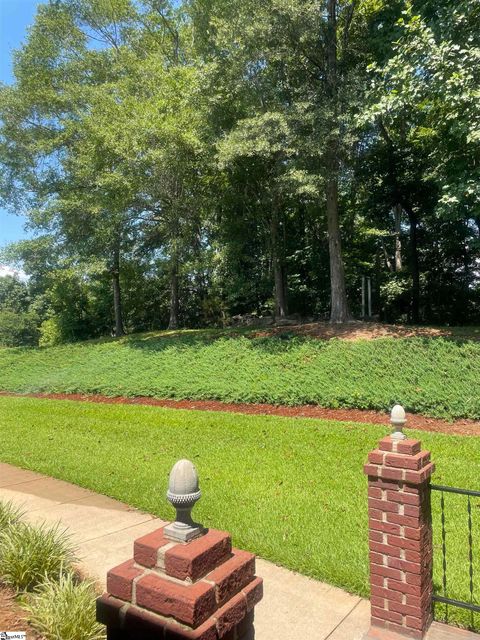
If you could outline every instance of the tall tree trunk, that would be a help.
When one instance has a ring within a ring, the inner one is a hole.
[[[401,232],[401,218],[402,208],[400,204],[396,204],[394,208],[395,222],[395,270],[398,274],[402,269],[402,257]]]
[[[277,257],[274,261],[275,296],[275,316],[278,317],[283,318],[287,316],[288,312],[285,281],[285,270]]]
[[[286,288],[286,276],[283,258],[283,252],[280,247],[279,226],[278,214],[275,208],[272,214],[271,227],[272,265],[273,265],[274,283],[275,313],[275,317],[285,318],[288,313]]]
[[[125,335],[123,323],[122,302],[121,298],[120,275],[120,250],[119,246],[116,246],[113,254],[113,262],[111,274],[112,278],[115,325],[115,336],[118,337]]]
[[[420,316],[419,312],[420,304],[420,273],[418,251],[418,217],[410,206],[407,211],[410,227],[411,263],[412,283],[412,295],[411,316],[412,322],[417,323],[420,321]]]
[[[386,266],[390,272],[393,272],[394,270],[393,266],[391,262],[390,257],[385,246],[385,243],[382,238],[381,243],[382,247]]]
[[[337,62],[337,0],[328,0],[328,27],[327,50],[327,90],[330,98],[332,114],[330,126],[330,135],[327,142],[326,159],[327,182],[326,187],[326,201],[330,267],[331,299],[331,309],[330,322],[340,323],[348,321],[350,317],[346,292],[344,268],[342,254],[338,204],[339,142],[338,137],[338,93]]]
[[[377,244],[375,255],[375,277],[374,275],[375,281],[375,291],[380,291],[382,275],[381,264],[381,260],[380,249]],[[380,307],[380,312],[382,310]]]
[[[179,324],[179,291],[178,256],[175,250],[172,260],[170,275],[170,315],[168,329],[177,329]]]
[[[475,220],[475,221],[477,228],[479,239],[480,237],[480,217],[476,217]]]

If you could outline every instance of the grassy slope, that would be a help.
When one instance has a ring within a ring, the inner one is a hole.
[[[290,568],[364,595],[368,592],[368,565],[366,484],[362,469],[368,452],[385,432],[383,427],[350,423],[344,424],[314,420],[182,411],[139,406],[107,405],[19,398],[0,398],[0,459],[61,478],[112,496],[165,518],[172,518],[173,512],[164,498],[170,467],[180,457],[192,458],[199,469],[204,496],[195,509],[196,517],[207,525],[231,530],[236,545],[252,550],[264,557]],[[435,482],[478,489],[480,474],[480,439],[410,432],[412,436],[419,435],[437,463]],[[447,530],[451,595],[467,596],[466,504],[463,500],[457,510],[449,507]],[[439,496],[434,496],[436,532],[436,583],[440,583]],[[480,539],[480,517],[474,517],[474,539]],[[480,575],[480,558],[476,555],[475,576]]]
[[[234,336],[209,330],[176,334],[136,335],[119,340],[95,341],[42,349],[0,349],[0,390],[25,392],[76,392],[134,396],[143,395],[164,398],[213,399],[238,402],[268,402],[282,404],[299,404],[314,403],[329,407],[349,407],[387,410],[398,401],[409,410],[437,417],[480,419],[480,342],[451,340],[440,338],[390,338],[352,342],[335,339],[328,341],[298,337],[286,340],[276,337],[250,339],[244,335]]]

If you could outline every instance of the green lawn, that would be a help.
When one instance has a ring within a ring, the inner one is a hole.
[[[178,458],[191,458],[198,467],[204,496],[195,509],[195,516],[207,525],[231,531],[236,544],[284,566],[363,595],[368,594],[368,568],[366,480],[361,470],[368,452],[388,429],[373,425],[208,412],[193,412],[141,406],[111,405],[0,397],[0,458],[4,461],[52,475],[112,496],[165,518],[172,518],[173,512],[165,498],[169,469]],[[435,482],[470,488],[480,488],[480,439],[410,432],[410,436],[419,436],[437,464]],[[451,595],[462,597],[468,593],[468,560],[466,544],[466,503],[459,503],[459,510],[450,507],[447,528]],[[439,502],[435,499],[436,582],[440,575]],[[474,537],[477,547],[480,539],[480,500],[474,509]],[[476,553],[475,576],[480,576],[480,556]]]
[[[293,405],[312,403],[328,407],[348,407],[384,410],[399,402],[408,410],[436,417],[480,419],[480,341],[464,341],[441,338],[392,338],[352,341],[333,339],[329,341],[291,336],[258,338],[210,330],[128,336],[119,340],[93,341],[39,349],[0,349],[0,390],[20,392],[71,392],[186,399],[215,399],[233,402],[264,402]]]

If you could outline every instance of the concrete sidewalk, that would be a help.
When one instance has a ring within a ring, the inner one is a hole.
[[[29,522],[60,523],[68,529],[76,545],[83,570],[104,587],[107,570],[131,557],[134,540],[164,524],[161,520],[112,499],[68,483],[8,465],[0,462],[0,500],[10,500],[24,509]],[[264,640],[360,640],[369,629],[370,606],[368,601],[328,585],[287,570],[261,559],[257,559],[257,574],[264,579],[264,598],[255,610],[256,639]],[[480,640],[479,635],[434,624],[427,640]]]

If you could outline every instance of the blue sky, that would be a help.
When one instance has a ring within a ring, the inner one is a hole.
[[[36,7],[41,4],[40,0],[0,0],[0,82],[9,84],[13,81],[12,72],[12,51],[20,46],[25,39],[28,26],[33,23],[36,12]],[[6,244],[29,236],[23,229],[24,219],[0,208],[0,248]]]

